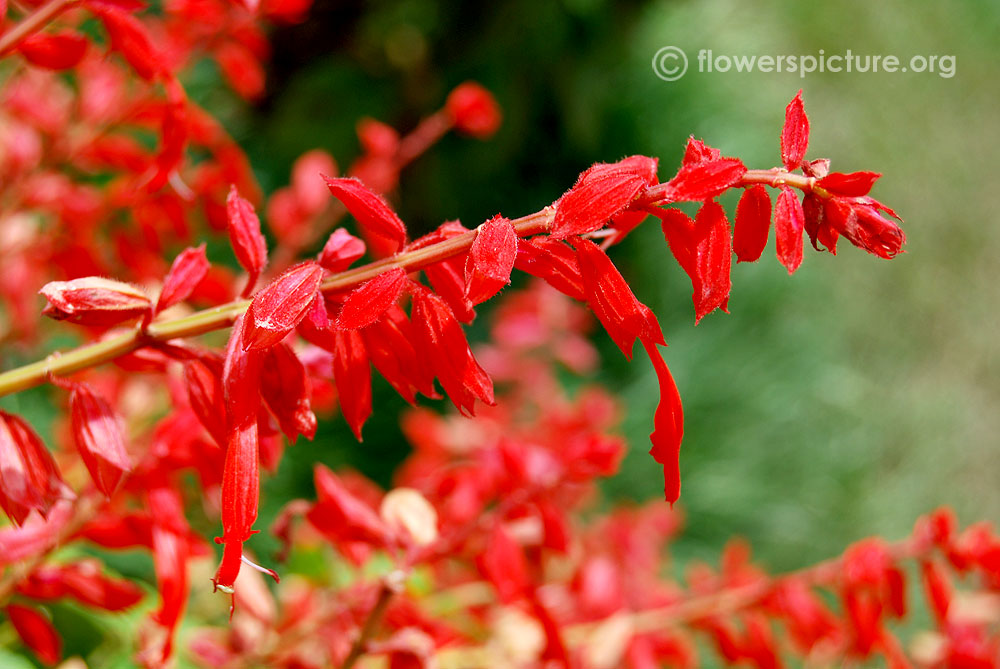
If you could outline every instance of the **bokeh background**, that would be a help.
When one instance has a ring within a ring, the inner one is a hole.
[[[674,548],[682,556],[712,557],[734,533],[750,539],[759,557],[773,569],[794,568],[836,553],[853,540],[876,533],[892,538],[906,534],[916,516],[940,504],[954,505],[963,521],[1000,518],[1000,346],[998,340],[1000,229],[993,212],[998,191],[993,174],[1000,137],[1000,4],[988,0],[915,6],[903,0],[834,3],[690,1],[612,2],[580,0],[546,3],[518,0],[457,6],[433,0],[413,0],[355,5],[319,0],[310,22],[277,33],[270,96],[255,108],[233,105],[226,123],[250,153],[265,190],[286,184],[291,163],[303,150],[322,146],[346,163],[357,153],[354,122],[369,115],[407,129],[464,79],[478,79],[497,94],[506,115],[499,135],[485,143],[449,136],[405,172],[396,203],[405,221],[421,230],[457,216],[471,226],[500,211],[511,217],[537,210],[557,197],[587,165],[639,152],[660,157],[663,178],[674,172],[690,133],[757,168],[775,166],[784,106],[800,87],[812,122],[810,157],[829,157],[839,171],[867,169],[885,173],[874,194],[902,213],[908,238],[906,253],[887,263],[843,243],[839,257],[809,252],[796,276],[788,277],[768,249],[761,263],[735,266],[729,316],[718,311],[695,327],[688,280],[673,261],[656,224],[643,225],[613,256],[640,296],[659,314],[670,347],[667,355],[685,401],[687,429],[682,458],[687,529]],[[375,395],[382,404],[359,447],[341,422],[326,426],[313,447],[295,450],[270,488],[276,496],[309,490],[308,462],[315,456],[334,465],[351,463],[384,483],[407,448],[388,418],[400,403],[383,383]],[[632,446],[620,475],[606,485],[610,499],[646,499],[661,495],[661,473],[646,453],[656,396],[653,372],[641,357],[629,365],[601,333],[602,382],[620,391],[629,409],[624,427]],[[845,53],[955,56],[953,77],[929,73],[698,73],[698,50],[734,55]],[[650,59],[666,44],[686,50],[692,66],[681,80],[667,83],[654,76]],[[209,105],[225,104],[211,71],[198,91]]]

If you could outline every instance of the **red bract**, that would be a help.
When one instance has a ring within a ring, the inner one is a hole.
[[[840,173],[832,173],[820,179],[816,185],[837,196],[858,197],[867,195],[881,174],[874,172],[863,171],[848,174]]]
[[[187,299],[206,275],[210,266],[205,253],[205,243],[200,246],[186,249],[176,257],[167,275],[155,308],[154,313],[158,313]]]
[[[696,322],[718,307],[726,311],[731,287],[731,240],[728,221],[722,208],[716,202],[706,202],[699,211],[696,219],[692,220],[679,210],[657,210],[653,212],[661,219],[663,232],[673,254],[692,282]]]
[[[86,53],[88,45],[86,38],[72,31],[62,31],[52,34],[41,33],[29,36],[19,43],[18,50],[32,64],[54,70],[62,70],[74,67],[81,61]]]
[[[334,334],[334,346],[333,371],[342,412],[345,419],[359,441],[361,441],[361,431],[364,423],[372,412],[371,375],[367,352],[363,339],[357,331],[347,330],[337,330]]]
[[[108,497],[115,491],[125,474],[131,470],[131,462],[125,446],[124,432],[121,418],[105,399],[99,396],[87,384],[75,383],[71,386],[70,406],[73,432],[78,451],[97,488]]]
[[[654,343],[643,340],[643,345],[653,364],[657,377],[660,390],[660,399],[654,418],[654,430],[650,437],[652,444],[650,452],[655,461],[663,465],[664,471],[665,499],[672,505],[679,499],[681,485],[679,461],[680,448],[683,436],[683,409],[679,392],[670,371]]]
[[[350,294],[345,301],[337,318],[336,327],[343,329],[355,330],[365,328],[379,319],[401,296],[408,281],[406,271],[401,268],[393,268],[368,281]]]
[[[56,320],[64,320],[85,325],[109,326],[136,319],[147,314],[152,306],[149,298],[138,289],[128,284],[99,277],[86,277],[69,281],[57,281],[46,284],[39,292],[49,301],[42,313]]]
[[[801,89],[786,108],[785,121],[781,135],[781,156],[783,164],[790,171],[798,168],[804,159],[808,147],[809,133],[809,122],[804,110]]]
[[[480,85],[474,82],[465,82],[454,89],[449,95],[445,105],[446,110],[456,128],[462,132],[481,139],[488,138],[496,132],[502,122],[502,115],[498,104],[490,92]]]
[[[803,207],[793,190],[786,186],[782,186],[775,209],[775,235],[777,256],[782,265],[792,274],[800,266],[803,256],[803,244],[804,216]]]
[[[739,182],[747,170],[744,164],[737,158],[713,158],[699,162],[684,164],[673,179],[657,188],[656,195],[657,201],[668,203],[684,201],[700,201],[712,199]]]
[[[0,411],[0,506],[16,525],[22,524],[32,510],[37,510],[44,518],[56,500],[71,496],[62,479],[51,454],[27,423],[16,416]]]
[[[473,355],[461,327],[448,306],[441,298],[425,289],[416,289],[413,294],[413,304],[411,318],[416,336],[415,341],[419,355],[425,358],[447,394],[458,409],[468,415],[473,415],[476,398],[489,405],[494,404],[493,383]]]
[[[261,272],[267,264],[267,249],[266,242],[261,232],[260,222],[251,203],[239,195],[234,184],[230,189],[226,203],[229,238],[236,257],[240,264],[250,275],[242,296],[249,295]]]
[[[498,215],[481,225],[467,257],[465,269],[467,299],[474,305],[480,304],[497,294],[502,288],[510,283],[510,277],[517,253],[518,239],[510,220]]]
[[[364,232],[385,240],[390,244],[390,249],[393,253],[404,245],[406,237],[406,229],[404,224],[388,204],[381,197],[355,178],[332,178],[324,176],[327,186],[332,194],[341,201],[358,222]]]
[[[627,358],[631,359],[633,346],[636,338],[661,344],[665,344],[657,318],[648,307],[637,300],[625,280],[605,252],[588,240],[580,238],[573,241],[576,250],[587,302],[612,339]]]
[[[551,231],[554,238],[561,239],[590,232],[602,227],[646,189],[656,183],[657,160],[644,156],[632,156],[615,163],[608,164],[602,163],[596,164],[581,174],[576,184],[555,203],[556,212]]]
[[[323,274],[323,268],[315,262],[309,261],[291,268],[278,277],[256,295],[248,310],[244,323],[245,332],[242,341],[245,348],[263,349],[278,343],[294,329],[306,316],[318,293]]]
[[[34,608],[15,604],[6,606],[5,611],[18,635],[24,644],[29,647],[42,662],[49,665],[53,665],[60,661],[62,644],[57,632],[47,617]]]
[[[766,188],[762,185],[758,184],[746,189],[739,202],[736,213],[733,237],[733,249],[739,262],[753,262],[759,259],[766,245],[770,228],[772,209],[771,200]]]
[[[366,250],[364,242],[360,239],[352,235],[343,228],[338,228],[330,235],[319,256],[318,260],[319,264],[329,271],[334,273],[343,271],[364,254]]]

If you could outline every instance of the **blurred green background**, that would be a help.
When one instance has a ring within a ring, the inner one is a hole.
[[[868,169],[885,173],[873,194],[903,214],[908,252],[887,263],[843,243],[839,257],[808,252],[800,272],[789,278],[768,249],[760,264],[735,266],[730,316],[716,312],[695,328],[689,282],[673,261],[656,225],[649,222],[612,256],[660,318],[670,345],[667,355],[685,401],[687,426],[682,459],[687,530],[675,547],[680,554],[711,557],[731,534],[745,535],[772,569],[793,568],[838,552],[848,542],[870,534],[904,536],[917,515],[941,504],[953,504],[964,521],[1000,518],[997,454],[1000,429],[1000,364],[997,344],[1000,236],[992,211],[996,190],[991,173],[1000,134],[1000,4],[988,1],[915,6],[901,0],[866,3],[609,2],[586,0],[541,3],[518,0],[455,7],[431,0],[407,0],[351,6],[320,0],[312,21],[277,33],[271,96],[252,111],[234,107],[229,126],[248,150],[266,189],[284,184],[295,156],[319,145],[346,163],[357,153],[354,122],[366,114],[405,128],[439,105],[452,86],[471,77],[493,89],[505,110],[505,125],[494,139],[482,142],[449,136],[404,173],[396,204],[405,220],[419,232],[456,216],[472,226],[499,211],[513,218],[550,203],[590,164],[640,152],[661,157],[661,178],[672,175],[690,133],[757,168],[775,166],[784,106],[801,86],[812,123],[810,157],[830,157],[836,170]],[[648,499],[661,495],[661,474],[646,453],[656,394],[653,372],[642,358],[628,365],[602,333],[603,382],[621,391],[629,409],[625,429],[633,447],[620,475],[606,486],[612,498]],[[698,73],[698,50],[730,55],[839,53],[955,56],[953,77],[929,73]],[[350,461],[383,482],[389,479],[388,463],[406,454],[393,428],[385,424],[394,401],[384,387],[377,395],[389,404],[366,428],[366,443],[358,448],[339,421],[308,454],[335,464]],[[691,66],[685,76],[672,84],[654,76],[650,59],[667,44],[686,50]],[[272,484],[276,495],[307,485],[308,470],[290,464]]]

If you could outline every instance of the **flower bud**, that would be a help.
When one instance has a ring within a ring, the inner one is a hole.
[[[135,287],[125,283],[99,277],[86,277],[67,281],[57,281],[46,284],[40,292],[49,302],[42,313],[56,320],[64,320],[85,325],[110,326],[138,318],[148,312],[151,306],[150,299]]]
[[[453,90],[446,101],[446,109],[458,130],[477,138],[484,139],[494,134],[499,127],[502,117],[498,104],[492,94],[482,86],[474,82],[467,82],[460,85]]]

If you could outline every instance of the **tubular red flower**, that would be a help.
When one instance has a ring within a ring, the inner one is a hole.
[[[661,219],[663,233],[675,258],[691,279],[696,317],[696,323],[716,308],[727,309],[728,299],[731,288],[731,246],[729,226],[724,210],[715,202],[706,202],[699,211],[696,219],[692,220],[682,212],[671,209],[667,210],[657,209],[651,211]]]
[[[498,214],[480,227],[468,255],[465,267],[466,297],[473,305],[477,305],[491,298],[510,282],[510,277],[517,253],[518,238],[510,220]]]
[[[858,197],[867,195],[881,174],[868,171],[862,171],[847,174],[841,173],[832,173],[820,179],[816,185],[837,196]]]
[[[679,498],[681,486],[679,459],[680,449],[683,436],[683,409],[680,396],[672,375],[655,344],[644,339],[642,343],[653,364],[657,376],[660,392],[660,398],[654,418],[654,430],[650,437],[652,445],[650,452],[655,461],[663,465],[664,471],[665,498],[672,506]]]
[[[519,241],[518,253],[515,263],[516,268],[544,280],[550,285],[572,298],[582,301],[586,300],[582,278],[575,252],[564,242],[547,237],[540,236]]]

